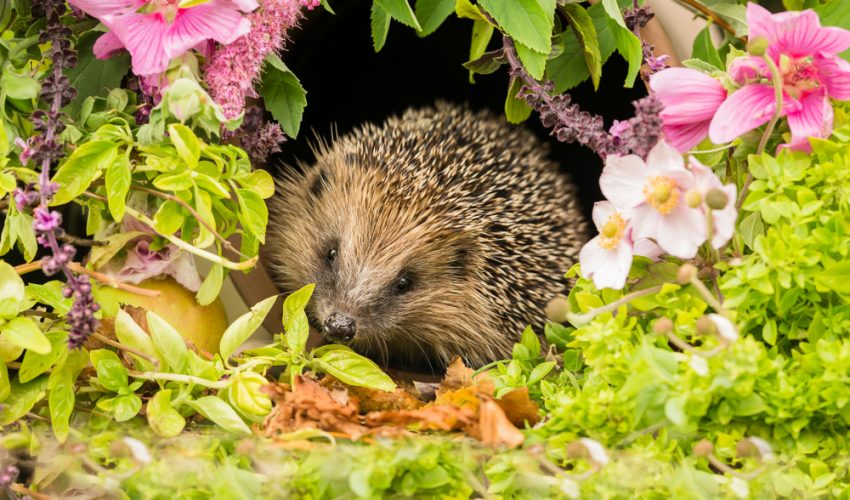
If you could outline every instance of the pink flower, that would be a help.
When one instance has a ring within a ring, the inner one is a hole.
[[[243,16],[242,12],[250,12],[259,7],[255,0],[207,0],[184,8],[185,1],[177,0],[70,0],[71,4],[100,20],[110,31],[99,38],[94,47],[96,56],[103,58],[109,57],[122,48],[126,48],[132,56],[133,72],[138,75],[149,75],[166,71],[170,60],[211,39],[223,44],[229,44],[249,31],[251,27],[250,21]]]
[[[750,39],[765,38],[768,43],[766,55],[776,63],[782,78],[783,105],[781,112],[788,120],[792,136],[790,145],[792,149],[809,150],[808,137],[827,137],[832,131],[833,111],[830,99],[850,100],[850,64],[836,55],[850,47],[850,31],[832,27],[821,27],[817,14],[812,10],[774,14],[754,3],[749,3],[747,13]],[[748,62],[740,64],[736,72],[730,75],[735,81],[746,85],[734,93],[718,108],[709,130],[710,139],[717,144],[725,143],[768,122],[774,113],[777,105],[773,86],[762,83],[751,83],[759,74],[766,76],[766,68],[749,55]]]
[[[646,256],[655,261],[663,252],[649,239],[632,240],[632,233],[627,214],[618,211],[610,201],[602,201],[594,204],[592,216],[595,225],[600,234],[585,244],[580,253],[580,265],[583,276],[592,279],[598,289],[607,288],[622,289],[630,270],[634,255]]]
[[[701,209],[706,213],[711,209],[712,235],[711,245],[716,248],[720,248],[728,242],[734,234],[738,214],[736,206],[737,189],[734,183],[724,185],[711,169],[692,158],[690,162],[690,170],[694,173],[695,184],[690,193],[698,193]],[[718,199],[722,200],[725,196],[726,203],[720,208],[710,208],[709,204],[718,206]]]
[[[650,87],[665,108],[661,113],[664,133],[668,142],[681,152],[691,149],[708,136],[710,123],[718,108],[727,96],[727,92],[719,81],[699,71],[685,68],[668,68],[650,76]]]
[[[685,201],[686,192],[695,186],[694,174],[685,168],[682,155],[665,142],[661,140],[648,154],[646,162],[636,155],[609,156],[600,179],[600,187],[606,198],[619,208],[630,211],[635,239],[644,238],[653,238],[663,250],[674,256],[685,259],[694,257],[699,246],[706,240],[707,226],[704,212],[697,208],[690,208]]]

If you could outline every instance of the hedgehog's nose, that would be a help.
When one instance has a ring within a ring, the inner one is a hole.
[[[324,322],[323,327],[323,331],[326,338],[333,342],[348,342],[354,338],[356,331],[355,319],[339,313],[331,313]]]

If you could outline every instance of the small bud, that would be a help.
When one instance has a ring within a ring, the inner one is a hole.
[[[567,315],[570,311],[569,303],[567,298],[559,295],[550,300],[545,309],[546,317],[551,321],[557,323],[565,323],[567,320]]]
[[[728,195],[720,189],[716,188],[711,188],[706,194],[705,199],[706,205],[710,208],[714,210],[720,210],[726,207],[728,203],[729,199]]]
[[[687,206],[691,208],[695,208],[699,207],[702,202],[702,195],[700,191],[695,189],[691,189],[686,192],[685,199]]]
[[[706,457],[713,452],[713,444],[706,439],[703,439],[694,446],[694,455],[702,457]]]
[[[657,334],[662,335],[672,331],[674,325],[671,319],[666,317],[662,317],[655,321],[653,325],[653,331]]]
[[[696,322],[695,327],[697,334],[707,336],[712,335],[716,332],[716,328],[714,323],[709,317],[704,315],[699,318]]]
[[[691,279],[697,274],[698,270],[694,265],[689,263],[685,263],[679,268],[677,276],[677,280],[679,284],[686,284],[690,283]]]
[[[747,51],[750,55],[757,56],[763,56],[767,49],[769,44],[767,39],[763,37],[758,37],[756,38],[750,39],[747,45]]]
[[[748,437],[739,441],[737,445],[737,455],[740,457],[753,457],[760,461],[764,461],[773,457],[773,452],[771,446],[763,439],[756,437]]]
[[[603,466],[608,463],[610,459],[604,446],[597,441],[589,438],[580,438],[579,440],[571,443],[567,448],[567,455],[571,458],[586,458],[597,466]]]

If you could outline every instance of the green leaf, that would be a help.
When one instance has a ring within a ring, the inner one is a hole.
[[[76,380],[82,370],[88,363],[88,356],[83,349],[69,352],[64,362],[51,373],[48,380],[48,387],[50,391],[48,397],[48,404],[50,415],[51,425],[54,435],[61,444],[66,440],[70,430],[69,425],[70,417],[73,411],[76,400],[74,386]]]
[[[16,382],[11,382],[11,393],[2,406],[0,406],[0,425],[8,425],[16,421],[28,413],[36,403],[42,400],[47,394],[48,377],[43,376],[22,385]]]
[[[164,370],[166,363],[162,356],[155,348],[151,338],[133,319],[129,314],[122,309],[119,309],[114,321],[114,327],[116,336],[121,343],[137,351],[145,354],[154,359],[158,360]],[[143,370],[150,370],[154,368],[152,363],[143,358],[131,353],[132,356]]]
[[[252,233],[261,243],[265,243],[266,229],[268,221],[268,209],[263,199],[257,194],[252,191],[244,189],[237,189],[236,192],[240,210],[238,213],[238,217],[244,229]]]
[[[220,341],[219,352],[223,360],[227,360],[257,329],[262,323],[270,310],[274,305],[278,296],[275,295],[267,298],[256,304],[251,308],[249,312],[236,319],[225,331]]]
[[[109,405],[109,409],[113,414],[117,422],[123,422],[131,419],[137,415],[141,409],[142,405],[142,401],[140,397],[134,394],[127,394],[113,398]]]
[[[557,363],[553,361],[548,361],[540,364],[536,366],[528,376],[527,384],[533,384],[541,380],[553,369],[554,369]]]
[[[52,179],[52,182],[58,183],[60,188],[50,205],[61,205],[67,203],[84,192],[99,175],[101,171],[113,163],[118,153],[118,146],[112,142],[104,141],[92,141],[81,145],[69,156],[66,162],[62,164]]]
[[[569,3],[571,4],[562,5],[560,9],[566,16],[582,50],[583,56],[594,86],[594,89],[598,89],[599,81],[601,77],[602,67],[602,56],[597,32],[595,27],[594,20],[588,12],[581,5]]]
[[[416,17],[407,0],[373,0],[378,4],[389,14],[389,16],[407,26],[411,27],[417,31],[421,31],[422,29]]]
[[[371,33],[375,52],[379,52],[383,47],[385,45],[390,25],[390,16],[377,2],[373,2],[371,9],[370,19],[371,23]]]
[[[479,0],[478,4],[491,15],[507,34],[516,41],[535,51],[547,54],[551,51],[551,36],[554,25],[554,13],[555,1],[549,2],[537,0]]]
[[[470,19],[474,21],[483,21],[487,22],[487,18],[482,14],[479,6],[472,4],[470,0],[456,0],[455,7],[455,13],[460,18]]]
[[[564,50],[560,55],[549,60],[547,67],[547,77],[553,80],[555,84],[554,93],[561,93],[576,86],[591,76],[588,68],[583,49],[576,35],[574,30],[565,30],[559,35],[564,46]],[[610,57],[616,48],[616,43],[608,16],[601,4],[596,4],[586,10],[591,17],[596,31],[600,52],[600,64],[604,64]]]
[[[454,12],[455,4],[455,0],[416,0],[415,7],[415,16],[419,21],[421,26],[420,35],[425,36],[432,33]]]
[[[166,235],[171,235],[177,232],[184,223],[186,218],[187,212],[180,204],[172,200],[166,200],[158,209],[154,217],[154,229],[161,234]]]
[[[105,244],[92,247],[89,257],[89,262],[93,268],[97,269],[105,265],[131,241],[147,234],[140,231],[131,231],[127,232],[121,232],[113,234],[101,240]]]
[[[246,175],[235,177],[235,180],[241,184],[245,189],[248,189],[254,192],[264,199],[268,199],[274,195],[275,191],[274,181],[272,177],[267,171],[258,169],[253,171]]]
[[[384,391],[392,391],[397,387],[392,379],[387,375],[372,361],[350,350],[333,350],[325,352],[322,356],[313,358],[312,363],[321,370],[337,378],[345,383],[356,386],[367,387]]]
[[[57,279],[44,284],[30,283],[26,288],[28,297],[52,308],[56,314],[63,315],[69,311],[73,302],[73,297],[65,298],[62,293],[65,284]]]
[[[148,311],[146,315],[149,329],[154,346],[166,361],[169,368],[176,373],[184,373],[187,365],[188,359],[187,347],[183,338],[173,327],[153,311]]]
[[[0,362],[0,403],[3,403],[10,396],[11,392],[11,384],[7,368],[5,362]]]
[[[91,351],[90,356],[98,374],[98,382],[106,389],[113,392],[120,393],[128,388],[128,371],[116,356],[106,356],[104,351],[112,353],[111,351],[101,350]]]
[[[201,306],[205,306],[212,303],[219,295],[223,284],[224,276],[224,267],[218,264],[214,264],[203,281],[196,294],[196,299]]]
[[[740,234],[745,244],[752,249],[757,236],[764,234],[765,228],[759,212],[753,212],[742,219],[738,228],[738,234]]]
[[[176,149],[178,155],[189,168],[193,169],[197,167],[200,157],[200,142],[191,129],[182,124],[173,123],[168,126],[169,137],[171,142]]]
[[[22,279],[11,265],[4,261],[0,261],[0,303],[9,300],[17,302],[25,300],[25,286]]]
[[[148,402],[146,409],[146,414],[149,425],[154,433],[162,437],[173,437],[179,435],[185,426],[185,420],[181,414],[172,407],[171,402],[171,390],[164,389],[157,392]]]
[[[494,27],[489,22],[476,20],[473,24],[470,48],[469,57],[470,55],[470,62],[476,60],[482,56],[486,50],[490,40],[494,31]],[[470,83],[474,83],[473,71],[470,69],[469,79]]]
[[[315,285],[309,284],[286,297],[283,308],[283,325],[285,329],[287,345],[294,355],[298,355],[303,352],[309,335],[309,323],[305,312],[305,308],[313,292]]]
[[[123,78],[127,73],[130,67],[130,56],[126,53],[120,54],[107,59],[97,59],[93,52],[94,43],[103,33],[96,31],[89,31],[80,38],[75,47],[79,61],[76,66],[65,70],[72,87],[77,90],[77,95],[70,106],[75,112],[79,110],[82,103],[92,96],[106,97],[111,90],[119,87]]]
[[[847,9],[847,3],[840,0],[833,0],[830,2],[816,7],[815,10],[824,26],[832,26],[850,30],[850,9]],[[840,55],[846,60],[850,60],[850,48]]]
[[[844,261],[825,267],[824,270],[815,275],[815,283],[820,287],[840,293],[850,293],[850,261]]]
[[[106,172],[105,181],[107,192],[108,206],[113,218],[116,222],[122,221],[126,205],[126,201],[132,179],[130,162],[128,157],[124,155],[119,155],[117,159],[108,166]]]
[[[234,409],[221,399],[214,396],[206,396],[191,402],[187,403],[205,417],[218,425],[224,429],[231,432],[241,434],[250,434],[250,430]]]
[[[62,331],[47,332],[46,336],[51,345],[51,349],[49,353],[45,354],[40,354],[31,350],[27,350],[24,356],[18,375],[20,382],[25,383],[34,379],[45,372],[54,365],[67,350],[67,334]]]
[[[154,178],[152,182],[155,187],[163,191],[170,191],[174,192],[187,190],[193,188],[194,184],[191,170],[183,170],[172,174],[161,174]]]
[[[519,90],[523,85],[519,78],[512,78],[505,103],[505,112],[508,122],[516,124],[521,123],[527,119],[531,115],[532,109],[524,100],[516,97]]]
[[[267,64],[262,76],[262,85],[260,92],[265,102],[266,107],[280,124],[286,134],[292,138],[297,138],[304,110],[307,104],[306,92],[297,78],[276,55],[272,54],[266,60]]]
[[[29,100],[37,98],[39,95],[41,86],[38,80],[32,77],[20,75],[14,72],[10,66],[6,66],[0,79],[0,85],[7,96],[14,99]]]
[[[637,76],[641,65],[643,61],[643,55],[641,43],[635,34],[627,28],[620,9],[616,0],[602,0],[602,4],[605,11],[609,15],[609,20],[618,51],[628,63],[628,70],[624,86],[628,88],[632,87]]]
[[[532,77],[539,80],[543,78],[545,71],[548,55],[547,53],[538,52],[531,49],[518,42],[515,45],[516,51],[519,58],[525,68]]]
[[[697,35],[694,41],[692,51],[692,57],[706,62],[718,69],[725,69],[725,66],[716,48],[713,43],[711,36],[711,22]]]
[[[51,350],[51,343],[33,320],[28,317],[21,316],[13,319],[0,327],[0,331],[4,336],[5,339],[13,344],[28,350],[41,354],[48,354]]]
[[[541,352],[541,345],[538,337],[531,326],[527,326],[522,333],[520,344],[526,348],[531,358],[536,358],[540,356]]]

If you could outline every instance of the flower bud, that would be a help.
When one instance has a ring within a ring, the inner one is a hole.
[[[567,321],[567,315],[570,311],[570,306],[567,298],[559,295],[550,300],[545,309],[546,317],[551,321],[557,323],[563,323]]]
[[[707,191],[705,198],[706,204],[709,208],[716,210],[720,210],[726,207],[729,200],[729,196],[722,190],[717,188],[713,188]]]
[[[716,329],[715,324],[709,317],[704,315],[699,318],[696,322],[695,327],[697,334],[706,336],[715,334]]]
[[[269,413],[272,407],[272,404],[269,396],[260,391],[261,387],[270,383],[265,377],[255,372],[242,372],[235,376],[231,385],[228,389],[228,395],[231,402],[241,410],[249,414],[263,416]]]
[[[699,207],[702,202],[702,194],[699,190],[691,189],[686,192],[685,196],[685,200],[688,207],[693,208]]]
[[[671,319],[666,317],[662,317],[655,321],[653,325],[653,331],[657,334],[662,335],[672,331],[674,325]]]
[[[603,466],[608,463],[610,459],[604,446],[599,442],[589,438],[582,438],[571,443],[567,449],[567,453],[570,458],[586,458],[597,466]]]
[[[752,457],[762,461],[769,459],[773,457],[773,452],[771,446],[763,439],[756,437],[750,437],[740,440],[737,444],[737,455],[740,457]]]
[[[706,439],[701,439],[694,447],[694,455],[703,457],[707,456],[713,452],[713,444]]]
[[[685,263],[680,267],[678,271],[677,278],[678,283],[683,285],[690,283],[691,279],[697,274],[698,270],[693,264],[689,263]]]
[[[763,56],[768,48],[769,43],[767,39],[763,37],[757,37],[749,40],[747,44],[747,51],[750,55],[757,56]]]

